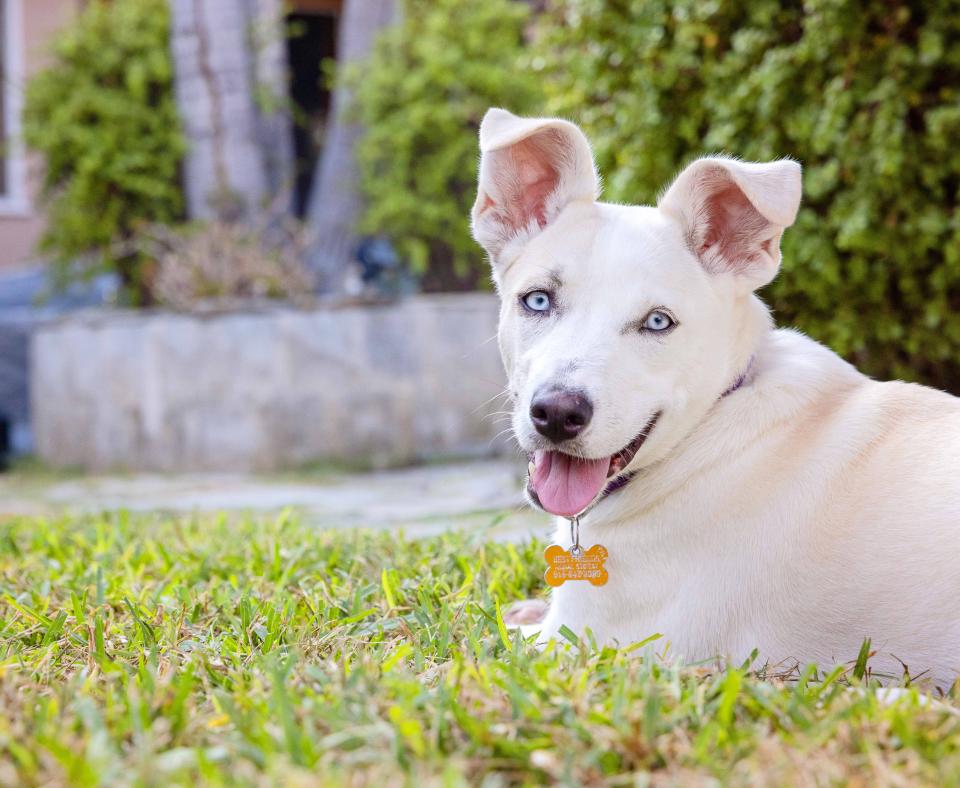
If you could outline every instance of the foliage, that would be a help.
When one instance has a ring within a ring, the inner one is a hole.
[[[534,109],[540,94],[537,75],[518,67],[522,38],[530,14],[526,4],[512,0],[408,0],[403,4],[402,22],[380,35],[370,60],[346,75],[355,92],[355,113],[366,129],[358,150],[366,207],[360,230],[371,233],[387,233],[416,272],[428,272],[428,278],[449,285],[460,279],[470,284],[487,275],[483,257],[469,235],[469,211],[476,193],[477,135],[480,120],[489,105],[504,105],[520,112]]]
[[[416,541],[388,532],[319,531],[285,514],[272,521],[117,515],[50,520],[20,519],[0,523],[0,779],[6,784],[242,784],[525,784],[555,781],[570,784],[632,784],[651,772],[654,784],[725,782],[737,784],[951,784],[960,780],[960,719],[950,698],[938,704],[910,689],[885,701],[839,668],[824,676],[811,668],[789,681],[763,678],[744,669],[678,668],[645,649],[557,645],[540,652],[502,627],[499,606],[541,587],[541,545],[488,543],[480,531]]]
[[[797,326],[877,376],[916,379],[960,393],[960,244],[960,35],[960,17],[952,0],[927,3],[821,0],[802,3],[755,0],[748,2],[556,0],[535,25],[540,32],[533,50],[517,58],[525,12],[510,2],[480,4],[448,0],[435,4],[410,4],[404,24],[381,37],[369,69],[354,74],[359,114],[368,130],[361,148],[364,189],[369,204],[363,229],[388,232],[419,267],[438,268],[451,258],[459,270],[484,264],[467,236],[467,218],[475,187],[476,125],[488,105],[503,105],[519,113],[540,111],[540,92],[547,94],[547,112],[580,121],[594,144],[610,201],[650,202],[688,160],[704,153],[723,151],[756,161],[790,155],[805,164],[805,200],[796,225],[785,235],[783,273],[765,293],[780,323]]]
[[[781,323],[797,325],[876,375],[915,378],[960,392],[960,199],[960,17],[954,0],[932,2],[809,0],[803,3],[760,0],[746,2],[559,0],[544,20],[541,50],[534,64],[548,86],[551,111],[581,121],[595,146],[601,170],[607,177],[606,199],[649,203],[685,162],[702,153],[723,151],[756,161],[791,155],[805,166],[805,199],[796,225],[785,234],[783,271],[766,295]]]
[[[45,156],[44,189],[49,202],[44,248],[54,253],[61,264],[60,275],[67,279],[75,272],[71,264],[79,257],[96,260],[94,269],[118,271],[127,284],[137,285],[137,261],[120,248],[141,222],[171,222],[181,217],[182,203],[178,167],[184,148],[173,91],[173,76],[169,42],[169,10],[167,0],[94,0],[57,36],[52,64],[32,78],[27,89],[23,129],[27,143]]]
[[[307,243],[306,234],[298,224],[270,228],[262,221],[252,225],[217,222],[189,225],[172,229],[162,226],[152,226],[138,233],[136,241],[138,247],[152,265],[151,292],[159,304],[181,311],[227,306],[240,300],[259,299],[279,299],[307,303],[314,290],[313,278],[302,262]]]

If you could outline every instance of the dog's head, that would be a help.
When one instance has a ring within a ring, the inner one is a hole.
[[[500,109],[490,109],[481,124],[479,191],[472,213],[473,236],[488,252],[501,302],[499,340],[514,403],[513,428],[522,448],[533,458],[529,488],[533,501],[552,513],[571,517],[593,501],[613,480],[659,460],[684,437],[746,368],[760,333],[769,325],[768,313],[752,292],[774,278],[780,262],[779,242],[785,228],[793,223],[801,197],[800,166],[789,159],[760,164],[719,157],[699,159],[682,171],[654,208],[598,203],[599,182],[588,141],[578,127],[564,120],[520,118]]]

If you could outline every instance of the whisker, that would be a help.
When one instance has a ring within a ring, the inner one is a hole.
[[[512,433],[512,426],[502,430],[495,435],[490,439],[489,443],[491,447],[498,439],[507,434]]]
[[[509,388],[505,387],[502,391],[494,395],[483,402],[474,409],[471,413],[475,413],[498,398],[509,395]]]

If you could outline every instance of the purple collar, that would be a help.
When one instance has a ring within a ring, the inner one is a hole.
[[[718,399],[722,399],[732,394],[744,385],[751,371],[754,361],[755,356],[752,356],[744,370],[731,385],[722,393]],[[623,488],[633,479],[637,472],[636,471],[627,475],[621,476],[606,486],[603,493],[604,497],[613,493]]]
[[[752,355],[747,365],[743,371],[730,387],[728,388],[721,394],[719,399],[722,399],[738,390],[745,382],[748,377],[753,365],[755,357]]]
[[[629,474],[620,476],[607,485],[603,492],[604,497],[605,497],[623,488],[633,479],[637,472],[633,472]]]

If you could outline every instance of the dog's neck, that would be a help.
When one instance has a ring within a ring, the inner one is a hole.
[[[754,364],[755,359],[755,355],[751,355],[745,367],[730,386],[720,395],[719,399],[722,399],[732,394],[742,387],[750,379]],[[636,476],[637,471],[617,478],[606,487],[604,491],[604,496],[607,496],[622,489]]]
[[[718,397],[718,401],[736,391],[752,379],[756,372],[758,354],[775,326],[770,310],[762,300],[754,294],[750,294],[742,308],[740,324],[736,333],[738,343],[731,365],[734,376],[728,386]]]
[[[755,356],[751,356],[745,368],[731,385],[721,394],[720,399],[721,399],[733,393],[743,386],[749,377],[751,373],[754,362]]]

